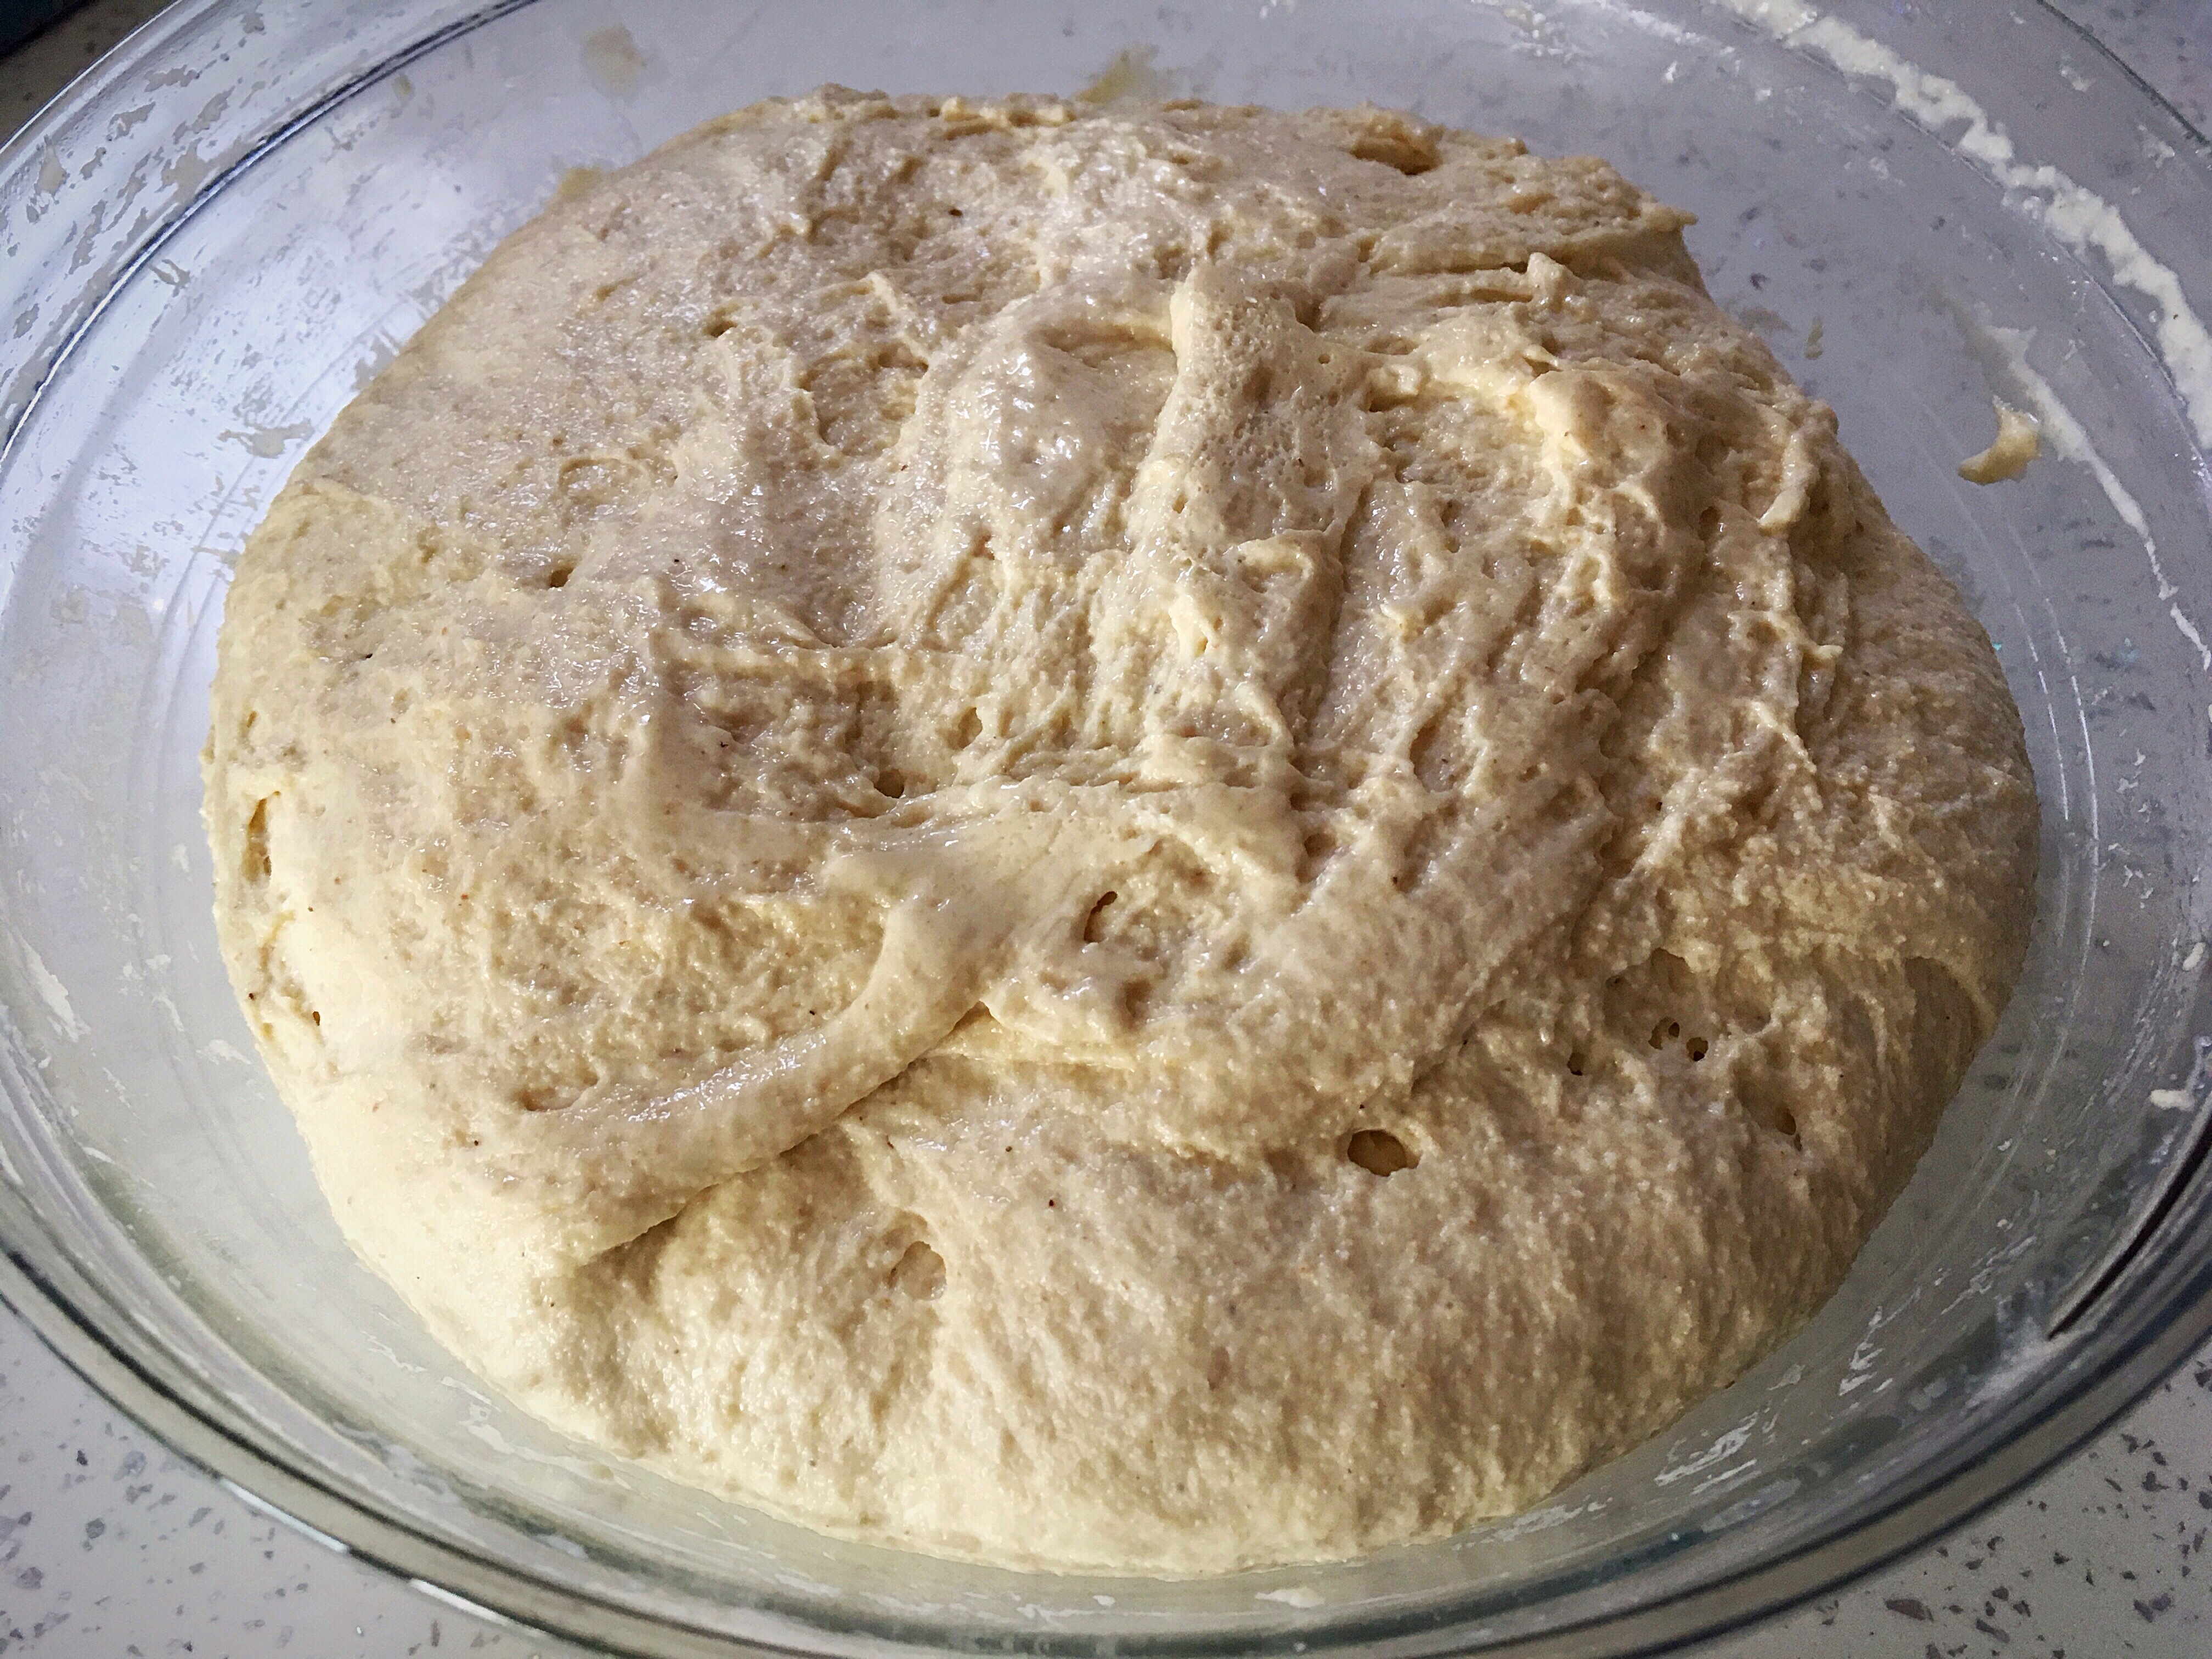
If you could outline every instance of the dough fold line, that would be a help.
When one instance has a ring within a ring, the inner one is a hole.
[[[860,992],[842,1010],[811,1028],[744,1052],[706,1078],[664,1095],[624,1090],[511,1119],[484,1138],[487,1170],[509,1189],[535,1188],[550,1266],[575,1266],[621,1246],[672,1217],[702,1193],[770,1162],[821,1131],[939,1045],[983,999],[1028,936],[1053,928],[1055,919],[1099,877],[1098,836],[1063,823],[1035,826],[1021,820],[965,826],[961,832],[848,852],[824,871],[825,886],[901,891],[886,911],[877,954]],[[989,867],[1003,873],[980,882],[970,872]]]

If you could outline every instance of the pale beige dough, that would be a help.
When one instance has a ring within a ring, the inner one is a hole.
[[[1986,448],[1959,464],[1958,475],[1969,482],[1984,485],[2019,478],[2040,453],[2040,429],[2037,421],[1998,400],[1993,400],[1998,427],[1996,436]]]
[[[430,321],[306,459],[240,559],[223,624],[206,781],[222,940],[240,995],[347,1235],[467,1363],[538,1413],[613,1450],[821,1528],[1004,1563],[1190,1573],[1356,1553],[1521,1507],[1653,1432],[1784,1338],[1830,1292],[1905,1178],[2015,979],[2031,913],[2037,813],[2019,720],[1985,636],[1837,446],[1833,419],[1705,295],[1673,212],[1610,171],[1383,113],[886,99],[830,89],[715,121],[613,175],[574,180]]]

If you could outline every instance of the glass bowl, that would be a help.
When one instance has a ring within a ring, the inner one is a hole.
[[[2051,11],[2001,0],[1851,0],[1822,18],[1786,0],[1547,0],[1545,10],[1450,0],[813,0],[813,3],[191,0],[148,24],[0,153],[0,1291],[99,1387],[170,1442],[313,1534],[471,1605],[635,1652],[1630,1652],[1684,1641],[1817,1591],[1953,1524],[2089,1435],[2212,1329],[2212,1177],[2203,1172],[2212,783],[2212,350],[2185,296],[2212,297],[2212,161],[2201,138]],[[215,951],[197,762],[227,564],[304,444],[569,166],[620,162],[713,113],[828,80],[902,90],[1075,90],[1111,69],[1124,85],[1286,106],[1375,100],[1561,151],[1595,151],[1701,220],[1689,236],[1713,289],[1821,397],[1898,520],[1957,580],[1996,641],[2025,718],[2045,809],[2039,925],[2024,981],[1915,1178],[1826,1310],[1767,1362],[1656,1439],[1525,1516],[1352,1563],[1190,1583],[1018,1575],[827,1540],[599,1458],[475,1385],[341,1243],[234,1007]],[[1954,465],[1990,439],[1992,394],[2040,412],[2051,450],[2015,483],[1968,486]]]

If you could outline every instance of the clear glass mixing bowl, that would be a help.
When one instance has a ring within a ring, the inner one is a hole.
[[[1811,1593],[1927,1537],[2076,1443],[2212,1329],[2212,1179],[2200,1171],[2212,797],[2212,358],[2183,295],[2212,299],[2212,161],[2201,138],[2053,13],[2001,0],[1850,0],[1822,22],[1783,1],[1546,0],[1546,10],[1451,0],[812,0],[812,3],[193,0],[143,29],[0,154],[0,1291],[95,1383],[177,1446],[320,1536],[471,1603],[635,1652],[975,1650],[1625,1652],[1673,1644]],[[1525,1516],[1347,1565],[1189,1583],[1018,1576],[828,1541],[600,1459],[475,1386],[341,1243],[232,1003],[213,940],[196,762],[227,564],[302,446],[570,165],[619,162],[714,112],[828,80],[902,89],[1076,89],[1116,62],[1151,88],[1292,106],[1371,99],[1558,150],[1596,151],[1702,219],[1690,237],[1713,288],[1824,398],[1897,518],[1958,580],[1998,644],[2026,720],[2045,808],[2039,924],[2024,982],[1923,1166],[1833,1304],[1771,1360],[1653,1442]],[[1977,489],[1953,469],[1991,435],[1991,393],[2039,409],[2057,447],[2020,482]]]

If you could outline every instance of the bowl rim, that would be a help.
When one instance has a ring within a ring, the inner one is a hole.
[[[215,1393],[158,1365],[126,1339],[131,1323],[90,1279],[51,1276],[0,1226],[0,1298],[83,1382],[160,1442],[254,1509],[337,1553],[349,1555],[469,1615],[615,1653],[803,1656],[817,1651],[651,1614],[459,1546],[357,1502]],[[1770,1619],[1913,1553],[1999,1502],[2072,1453],[2136,1402],[2212,1335],[2212,1147],[2198,1132],[2194,1156],[2126,1277],[2157,1313],[2028,1420],[2008,1425],[1998,1443],[1881,1508],[1713,1581],[1478,1650],[1460,1646],[1449,1627],[1425,1632],[1447,1644],[1416,1641],[1403,1651],[1507,1653],[1549,1658],[1667,1652]],[[449,6],[444,22],[380,56],[373,52],[205,178],[188,198],[155,217],[49,354],[28,394],[13,411],[0,409],[0,468],[58,371],[111,296],[232,179],[336,107],[442,45],[530,5],[532,0]],[[34,167],[48,140],[113,84],[143,69],[173,41],[242,6],[242,0],[179,0],[135,27],[0,143],[0,181]],[[2049,0],[2031,0],[2030,11],[2063,29],[2186,142],[2199,164],[2212,173],[2212,141],[2088,28]],[[1092,1651],[1098,1638],[1043,1638],[1035,1652]],[[1360,1640],[1349,1625],[1316,1633],[1315,1651]],[[1744,21],[1745,0],[1702,0],[1726,21]],[[0,1092],[16,1095],[11,1054],[0,1044]],[[1121,1638],[1115,1651],[1152,1651],[1149,1642]],[[1399,1640],[1362,1644],[1396,1651]]]
[[[74,1372],[140,1426],[251,1507],[336,1553],[351,1556],[430,1596],[494,1625],[516,1626],[615,1652],[706,1659],[737,1654],[806,1657],[817,1652],[650,1616],[466,1550],[368,1509],[203,1401],[196,1402],[112,1343],[69,1294],[0,1238],[0,1297]],[[2201,1165],[2184,1202],[2193,1217],[2194,1294],[2172,1304],[2175,1316],[2051,1410],[1925,1491],[1906,1496],[1847,1531],[1817,1539],[1779,1559],[1611,1616],[1551,1628],[1503,1647],[1419,1646],[1418,1653],[1492,1652],[1545,1659],[1664,1654],[1763,1621],[1881,1568],[1972,1519],[2076,1449],[2175,1369],[2212,1334],[2212,1172]],[[1033,1652],[1075,1654],[1097,1650],[1089,1638],[1036,1644]],[[1145,1653],[1150,1644],[1124,1640],[1115,1651]]]

